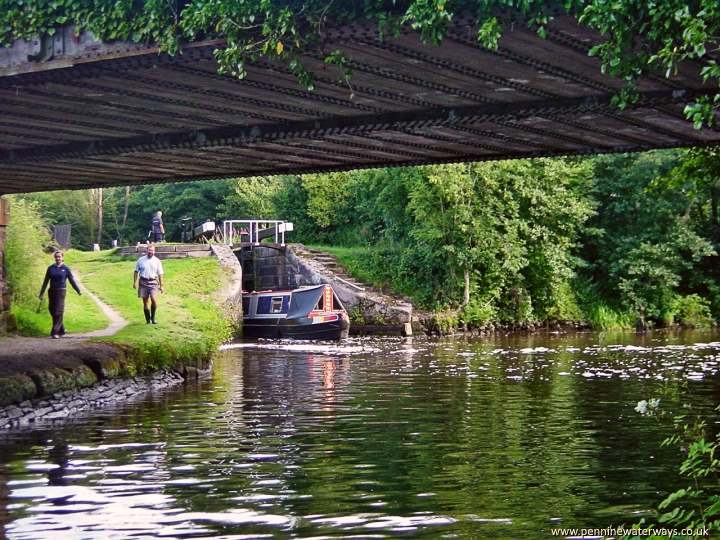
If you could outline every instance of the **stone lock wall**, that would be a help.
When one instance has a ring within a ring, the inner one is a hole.
[[[296,275],[293,267],[286,261],[286,248],[273,248],[261,246],[254,246],[252,250],[253,286],[250,290],[287,289],[297,288],[300,284],[296,280]]]
[[[0,197],[0,335],[4,335],[7,331],[7,321],[9,316],[10,302],[9,290],[7,284],[7,278],[5,264],[5,250],[6,228],[9,218],[9,208],[8,201],[4,198]]]

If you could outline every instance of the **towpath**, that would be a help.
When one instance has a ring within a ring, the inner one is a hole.
[[[123,318],[118,312],[104,302],[80,283],[83,294],[85,294],[95,302],[111,323],[106,328],[90,332],[75,334],[68,337],[77,338],[82,338],[101,337],[112,336],[128,324],[128,321]]]
[[[94,301],[109,320],[109,325],[102,329],[89,332],[69,334],[61,339],[57,339],[30,337],[10,337],[0,340],[0,361],[3,365],[0,371],[13,370],[9,367],[15,365],[15,369],[20,370],[27,360],[26,355],[33,354],[40,357],[50,354],[58,354],[62,356],[69,356],[80,348],[91,348],[89,343],[82,343],[89,338],[112,336],[129,323],[120,314],[90,291],[82,284],[80,276],[75,272],[78,282],[83,293]]]

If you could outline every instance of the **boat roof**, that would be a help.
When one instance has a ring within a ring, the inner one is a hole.
[[[280,295],[291,294],[298,291],[306,291],[326,287],[331,285],[325,284],[321,284],[317,285],[303,286],[292,289],[277,289],[275,290],[271,289],[260,291],[253,291],[249,292],[243,291],[242,295]]]

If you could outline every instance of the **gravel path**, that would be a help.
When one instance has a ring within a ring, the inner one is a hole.
[[[113,335],[128,324],[128,321],[123,318],[119,313],[101,300],[94,294],[81,284],[80,283],[81,290],[95,302],[104,314],[108,317],[110,324],[105,328],[100,330],[72,335],[67,337],[78,338],[104,337]]]

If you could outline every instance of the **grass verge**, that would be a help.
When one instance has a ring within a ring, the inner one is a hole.
[[[67,330],[70,334],[87,332],[105,328],[110,322],[91,298],[85,295],[79,297],[72,288],[68,287],[65,308],[64,323]],[[11,314],[15,322],[16,329],[19,334],[27,336],[44,336],[49,335],[52,324],[52,320],[48,310],[47,293],[42,301],[36,301],[34,306],[23,303],[12,303],[11,308]]]
[[[171,259],[163,261],[165,273],[165,293],[160,295],[157,316],[159,325],[149,325],[145,322],[141,302],[131,284],[136,260],[115,256],[112,251],[98,252],[85,252],[71,251],[66,256],[66,260],[81,272],[85,286],[120,313],[130,323],[113,336],[98,340],[117,344],[131,351],[134,364],[131,368],[131,375],[150,372],[180,364],[187,365],[201,365],[208,359],[221,343],[231,336],[231,324],[223,316],[212,295],[220,288],[224,276],[223,271],[215,258],[203,258]]]
[[[50,241],[50,235],[36,207],[27,201],[12,199],[12,218],[7,229],[5,252],[9,283],[12,294],[11,311],[18,333],[31,336],[48,336],[51,328],[51,318],[48,312],[47,294],[42,301],[37,298],[47,267],[54,263],[53,255],[45,250]],[[92,300],[85,296],[79,296],[68,286],[64,321],[68,332],[73,333],[92,331],[106,327],[108,323],[107,318]]]
[[[48,297],[47,292],[41,301],[34,296],[24,295],[16,297],[11,305],[11,312],[16,330],[20,334],[26,336],[48,336],[52,325],[52,320],[48,310]],[[88,332],[104,328],[109,324],[109,320],[92,299],[86,295],[78,296],[68,283],[64,317],[64,323],[67,330],[70,334]],[[37,294],[40,288],[46,267],[43,263],[52,264],[51,256],[47,256],[47,261],[39,261],[34,273],[37,277]],[[68,262],[68,265],[75,274],[80,274],[72,264]],[[79,281],[84,284],[83,276],[77,275]]]

